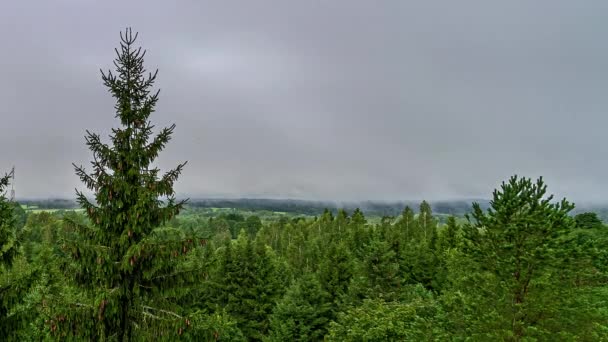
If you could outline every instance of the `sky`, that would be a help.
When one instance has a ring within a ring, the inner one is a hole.
[[[187,160],[188,164],[176,186],[177,195],[196,197],[246,197],[345,200],[382,200],[484,198],[512,174],[547,180],[550,192],[578,201],[605,201],[608,195],[608,146],[605,141],[608,118],[608,2],[599,0],[424,1],[386,0],[167,1],[22,0],[0,2],[0,171],[16,166],[15,186],[18,198],[74,197],[74,188],[85,189],[73,172],[72,163],[88,165],[93,156],[83,143],[86,129],[106,135],[117,125],[112,98],[101,82],[99,69],[110,70],[121,31],[128,26],[140,32],[138,43],[147,50],[146,66],[159,71],[160,101],[151,119],[159,127],[177,124],[174,137],[157,161],[162,170]]]

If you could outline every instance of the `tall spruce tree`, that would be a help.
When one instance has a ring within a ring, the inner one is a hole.
[[[162,129],[154,136],[154,125],[148,120],[158,101],[159,91],[152,91],[158,71],[147,73],[143,63],[146,51],[134,46],[138,35],[127,28],[121,36],[120,49],[116,49],[115,71],[101,72],[103,83],[116,101],[116,118],[120,119],[121,128],[112,129],[111,145],[104,143],[98,134],[87,131],[86,144],[93,153],[92,173],[88,173],[83,167],[74,165],[77,174],[88,189],[94,193],[94,201],[90,201],[83,192],[77,190],[77,202],[84,208],[92,224],[90,227],[80,227],[79,241],[72,251],[76,266],[75,280],[94,297],[93,314],[83,320],[95,320],[95,329],[90,330],[88,338],[96,339],[127,340],[142,336],[144,330],[134,333],[133,328],[143,329],[143,322],[180,318],[179,314],[167,310],[171,296],[160,296],[161,300],[151,300],[152,296],[157,295],[167,287],[167,277],[158,275],[172,273],[171,259],[186,252],[195,245],[191,239],[186,239],[177,232],[168,230],[157,232],[156,229],[178,214],[184,203],[175,199],[173,187],[185,164],[181,164],[162,175],[153,163],[170,139],[176,125]],[[167,334],[163,329],[158,334]]]

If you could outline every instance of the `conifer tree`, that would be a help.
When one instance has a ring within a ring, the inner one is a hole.
[[[287,259],[294,270],[303,270],[306,266],[305,251],[305,247],[306,243],[304,234],[302,230],[299,229],[294,231],[291,237],[289,245],[287,247],[286,255]]]
[[[322,289],[318,279],[314,275],[309,273],[297,280],[290,286],[281,300],[279,300],[270,319],[270,324],[271,328],[268,341],[321,341],[326,332],[326,327],[330,320],[330,303]]]
[[[343,303],[348,292],[349,285],[353,276],[353,262],[352,257],[344,243],[331,243],[323,256],[322,261],[317,272],[320,283],[324,292],[328,295],[328,299],[331,303],[331,319],[335,318]]]
[[[434,232],[432,231],[436,229],[436,223],[433,217],[432,210],[430,204],[426,201],[421,201],[420,208],[418,220],[418,227],[422,236],[418,237],[425,240],[429,239],[433,236]]]
[[[144,66],[145,51],[135,46],[137,35],[128,28],[121,36],[120,49],[116,49],[115,71],[101,72],[103,83],[116,101],[115,111],[121,126],[112,130],[110,145],[103,142],[100,135],[87,131],[86,143],[93,154],[92,173],[88,173],[83,167],[74,165],[77,174],[94,196],[94,200],[89,200],[83,192],[77,190],[77,199],[92,223],[89,227],[76,226],[78,235],[69,242],[75,266],[74,278],[94,299],[91,313],[83,312],[79,322],[73,322],[73,326],[88,330],[89,338],[95,339],[130,340],[134,337],[133,328],[145,329],[143,322],[158,322],[179,319],[180,315],[171,311],[171,296],[161,296],[162,300],[152,300],[153,296],[166,290],[177,278],[172,276],[173,260],[198,244],[175,229],[156,229],[178,214],[185,202],[175,200],[173,185],[182,171],[184,163],[161,175],[159,169],[152,165],[171,138],[175,125],[161,129],[154,135],[154,126],[149,119],[157,104],[159,92],[152,90],[158,71],[148,74]]]
[[[19,302],[23,291],[19,291],[19,285],[15,279],[11,279],[9,271],[12,267],[18,252],[18,245],[14,228],[15,222],[13,211],[13,205],[5,197],[5,190],[9,183],[9,176],[0,178],[0,336],[8,337],[13,335],[14,331],[18,328],[17,324],[21,325],[22,322],[7,317],[12,308]]]
[[[330,323],[328,333],[323,340],[330,341],[445,341],[449,340],[442,323],[442,315],[441,308],[434,299],[432,292],[425,289],[418,284],[404,289],[405,301],[387,301],[381,298],[365,299],[361,305],[351,307],[339,314],[338,319]]]
[[[15,218],[13,212],[13,205],[6,198],[4,194],[6,188],[9,184],[9,175],[0,178],[0,267],[10,267],[18,251],[18,245],[14,228],[15,222]]]
[[[335,222],[336,223],[336,227],[338,231],[338,239],[341,240],[342,234],[344,234],[345,229],[349,222],[349,218],[348,213],[343,209],[339,209],[338,212]]]
[[[408,206],[404,209],[401,219],[398,224],[402,226],[406,225],[412,227],[407,230],[412,232],[410,236],[399,254],[400,269],[406,273],[407,283],[412,284],[422,284],[428,289],[434,289],[436,285],[435,279],[438,261],[436,253],[437,237],[437,221],[433,216],[430,204],[426,201],[422,201],[418,217],[414,220],[412,211]]]
[[[586,212],[578,214],[574,217],[576,224],[576,228],[592,229],[603,228],[603,223],[597,215],[596,213],[592,212]]]
[[[413,233],[416,229],[416,225],[415,216],[413,210],[407,205],[402,212],[402,214],[397,224],[402,231],[402,236],[403,235],[406,241],[410,241],[412,239]]]
[[[352,215],[351,219],[351,223],[354,225],[364,225],[368,222],[367,221],[362,211],[358,208],[356,208]]]
[[[243,229],[235,242],[228,242],[218,269],[214,274],[213,297],[212,302],[218,307],[223,307],[236,321],[239,328],[249,340],[261,340],[269,327],[269,319],[274,303],[282,294],[282,282],[280,278],[281,274],[273,256],[267,252],[265,246],[251,241]]]
[[[444,250],[455,248],[457,247],[459,240],[459,232],[460,228],[458,225],[454,216],[449,216],[447,222],[446,226],[441,232],[441,245]]]
[[[326,208],[323,213],[319,218],[319,223],[327,225],[334,221],[334,217],[332,212],[328,209]]]
[[[257,216],[253,215],[246,218],[245,222],[245,226],[250,238],[255,238],[256,234],[261,229],[262,225],[261,219]]]
[[[370,230],[367,224],[367,220],[361,211],[357,208],[353,213],[349,221],[348,228],[348,232],[346,242],[349,249],[353,252],[353,256],[360,259],[363,257],[365,247],[371,237],[370,234]]]
[[[464,229],[466,240],[465,249],[475,262],[482,273],[486,275],[486,281],[475,283],[476,290],[468,289],[473,295],[492,293],[486,298],[479,298],[487,301],[484,316],[478,318],[503,329],[502,333],[512,336],[514,340],[520,340],[528,334],[538,334],[545,329],[560,329],[559,327],[549,328],[553,321],[566,306],[560,307],[569,296],[561,291],[568,292],[568,288],[556,286],[563,277],[560,273],[564,270],[570,268],[571,261],[566,257],[569,253],[563,239],[564,235],[574,227],[574,220],[568,215],[575,206],[565,199],[553,203],[553,195],[546,195],[547,188],[541,176],[535,183],[530,179],[513,176],[507,182],[503,182],[500,189],[495,190],[488,210],[485,213],[477,203],[473,203],[473,211]],[[501,321],[495,316],[491,316],[487,307],[500,315]]]
[[[359,299],[368,298],[383,298],[390,301],[397,298],[401,282],[401,278],[399,272],[399,264],[395,253],[387,242],[382,240],[379,233],[374,232],[369,243],[364,246],[362,259],[356,267],[356,274],[349,289],[351,299],[356,303]]]

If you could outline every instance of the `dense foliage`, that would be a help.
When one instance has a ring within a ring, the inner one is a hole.
[[[193,340],[266,340],[270,341],[367,340],[570,340],[595,341],[608,338],[608,267],[608,235],[605,226],[579,227],[575,218],[569,214],[573,205],[566,201],[553,202],[543,182],[514,177],[496,190],[490,208],[484,211],[475,204],[467,221],[452,217],[444,224],[437,223],[428,204],[422,203],[416,212],[408,207],[397,217],[384,217],[371,224],[361,211],[332,213],[311,217],[266,214],[262,221],[255,213],[236,210],[216,210],[212,216],[206,210],[188,208],[155,230],[167,239],[175,232],[185,236],[195,231],[210,237],[196,248],[152,255],[160,260],[148,272],[158,277],[171,276],[174,281],[145,284],[150,289],[139,290],[133,300],[144,316],[133,316],[131,338],[137,340],[148,337]],[[74,274],[73,255],[65,253],[63,245],[74,235],[74,221],[95,228],[85,212],[30,212],[21,234],[20,252],[9,272],[15,278],[1,277],[11,300],[1,322],[11,323],[11,336],[56,339],[85,336],[113,340],[117,335],[103,336],[95,325],[100,323],[98,298],[107,298],[103,287],[85,287]],[[90,327],[66,322],[80,318],[89,317]],[[86,274],[91,278],[98,272],[92,265]],[[64,324],[81,332],[67,333]],[[231,231],[238,227],[239,233],[233,237]]]
[[[308,209],[316,216],[288,214],[264,206],[263,211],[189,206],[173,198],[173,186],[184,164],[162,176],[152,164],[171,136],[174,125],[155,134],[149,119],[159,94],[151,91],[157,73],[145,75],[142,51],[133,47],[136,37],[128,30],[122,37],[121,49],[117,52],[116,73],[103,73],[103,81],[116,101],[116,111],[121,127],[113,130],[110,144],[105,144],[97,134],[88,133],[87,144],[93,153],[92,173],[79,166],[75,170],[94,197],[78,192],[78,201],[83,210],[25,211],[2,196],[9,179],[0,179],[0,337],[5,340],[97,340],[101,341],[148,340],[237,341],[421,341],[425,340],[518,341],[595,341],[608,340],[608,230],[593,212],[573,216],[574,205],[566,200],[555,201],[541,178],[536,181],[514,176],[494,191],[491,202],[466,207],[467,216],[438,217],[430,203],[423,201],[417,208],[410,204],[388,214],[351,208]]]

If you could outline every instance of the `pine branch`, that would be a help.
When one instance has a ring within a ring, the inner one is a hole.
[[[154,277],[150,279],[151,281],[180,276],[180,275],[190,273],[200,271],[202,271],[206,268],[200,267],[202,268],[190,269],[186,270],[169,274],[161,275]]]
[[[93,190],[97,190],[98,186],[98,183],[96,179],[87,173],[83,166],[77,166],[77,165],[73,163],[72,165],[74,166],[77,177],[78,176],[88,189]],[[80,198],[80,194],[77,190],[77,194]]]
[[[183,168],[187,165],[187,161],[178,165],[176,168],[165,173],[162,178],[158,181],[156,186],[158,190],[158,194],[162,196],[169,196],[173,195],[173,187],[174,183],[182,172]]]
[[[161,309],[154,308],[149,306],[142,305],[142,308],[149,310],[153,310],[164,313],[170,315],[171,315],[177,318],[182,319],[183,317],[173,312]]]
[[[90,149],[93,153],[95,157],[103,161],[107,162],[111,161],[115,159],[116,155],[108,145],[101,142],[100,136],[87,130],[86,142]]]
[[[154,139],[151,143],[144,147],[146,159],[145,163],[148,164],[154,160],[158,157],[159,153],[166,145],[171,139],[171,136],[176,126],[174,124],[167,128],[163,128],[161,131]]]

